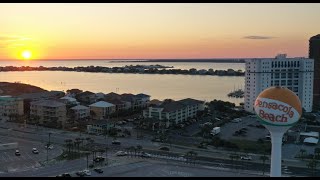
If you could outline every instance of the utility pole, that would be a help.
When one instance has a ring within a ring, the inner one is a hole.
[[[107,122],[106,132],[105,132],[106,146],[106,156],[107,166],[108,164],[108,153],[107,155],[108,151],[108,139],[107,135],[108,131],[108,124]]]
[[[47,149],[46,147],[47,151],[47,164],[48,162],[48,152],[50,144],[50,139],[51,133],[49,131],[49,135],[48,133],[49,137],[47,145]]]
[[[88,159],[89,153],[88,152],[86,153],[87,161],[87,169],[89,169],[89,165],[88,164],[89,164],[89,160]]]

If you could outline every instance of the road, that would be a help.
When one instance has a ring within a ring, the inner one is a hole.
[[[170,151],[176,152],[180,154],[184,154],[188,151],[193,150],[197,152],[200,160],[196,163],[209,166],[224,167],[230,168],[231,163],[229,158],[230,152],[219,150],[206,150],[194,148],[172,145],[172,148],[169,144],[154,143],[144,140],[138,140],[132,137],[130,138],[120,139],[122,146],[112,146],[110,142],[110,138],[105,139],[103,136],[94,136],[95,142],[105,146],[105,144],[108,140],[108,146],[112,148],[111,152],[113,153],[118,150],[123,149],[130,146],[137,146],[138,144],[142,145],[145,151],[150,150],[157,150],[161,146],[166,146],[170,147]],[[61,130],[54,130],[45,128],[41,130],[37,130],[30,128],[12,132],[12,130],[8,132],[8,130],[4,128],[0,128],[0,134],[10,136],[18,139],[31,140],[42,143],[46,143],[48,138],[48,134],[49,130],[52,133],[51,138],[51,142],[57,145],[61,145],[64,144],[64,140],[66,139],[79,137],[79,133],[70,132],[66,132]],[[287,165],[285,160],[284,166],[288,166],[284,171],[289,173],[292,172],[296,172],[290,175],[303,176],[310,176],[310,170],[307,169],[305,163],[291,162],[291,164]],[[239,165],[231,168],[237,168],[240,170],[246,170],[250,169],[254,170],[261,171],[262,167],[262,163],[259,159],[258,155],[253,155],[253,161],[245,163],[246,162],[235,162]],[[211,158],[209,162],[206,158],[202,161],[200,157],[209,157]],[[18,129],[12,125],[8,124],[14,129]],[[86,137],[89,135],[81,135]],[[170,156],[171,153],[166,153]],[[27,147],[31,149],[31,146]],[[269,172],[268,168],[266,171]]]

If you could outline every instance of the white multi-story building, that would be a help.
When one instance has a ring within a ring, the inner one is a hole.
[[[183,99],[178,101],[174,101],[164,102],[160,105],[152,107],[150,107],[147,109],[143,111],[143,116],[146,118],[154,118],[159,120],[163,120],[165,119],[167,120],[166,124],[167,128],[170,124],[170,120],[173,123],[177,124],[182,122],[190,118],[196,117],[197,112],[200,111],[204,110],[204,102],[202,101],[197,100],[189,98],[185,99]]]
[[[18,116],[22,116],[24,113],[24,106],[23,101],[21,98],[17,98],[9,96],[0,96],[0,121],[6,121],[17,118]]]
[[[38,121],[39,124],[43,125],[54,126],[63,127],[65,126],[66,118],[66,112],[67,112],[65,104],[54,100],[43,100],[39,101],[34,101],[30,103],[30,117],[31,121]]]
[[[244,99],[245,103],[244,106],[245,110],[250,112],[254,112],[254,102],[257,97],[263,90],[272,86],[279,86],[286,87],[294,92],[300,99],[303,108],[308,112],[312,112],[313,94],[313,86],[314,60],[306,58],[286,58],[286,54],[280,54],[272,59],[268,58],[264,59],[249,59],[245,61],[245,95]]]
[[[90,108],[82,105],[79,105],[75,106],[69,109],[73,110],[72,111],[72,115],[73,115],[72,117],[76,120],[82,120],[88,118],[90,115]]]

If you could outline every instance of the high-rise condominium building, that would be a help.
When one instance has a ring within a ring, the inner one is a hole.
[[[279,86],[286,87],[296,93],[300,99],[303,107],[307,112],[311,112],[312,110],[313,95],[314,61],[313,59],[303,58],[286,58],[286,54],[278,54],[275,58],[257,59],[249,59],[245,61],[245,89],[244,106],[245,110],[250,112],[254,112],[254,103],[256,98],[263,90],[272,86]]]
[[[309,58],[314,59],[314,80],[313,97],[314,101],[313,99],[314,104],[320,105],[320,34],[317,35],[312,37],[311,37],[309,41]]]

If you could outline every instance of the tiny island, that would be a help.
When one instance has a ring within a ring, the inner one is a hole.
[[[23,66],[19,67],[11,66],[0,66],[0,72],[15,71],[67,71],[84,72],[107,73],[128,73],[151,74],[169,74],[192,75],[207,75],[230,76],[244,76],[245,72],[241,70],[235,70],[231,69],[223,70],[213,70],[212,68],[208,69],[202,69],[198,70],[194,68],[189,69],[174,69],[173,66],[166,66],[155,64],[157,65],[128,65],[121,67],[115,67],[93,66],[89,66],[85,67],[81,66],[73,67],[61,67],[63,66],[55,67],[47,67],[41,66],[37,67]]]

